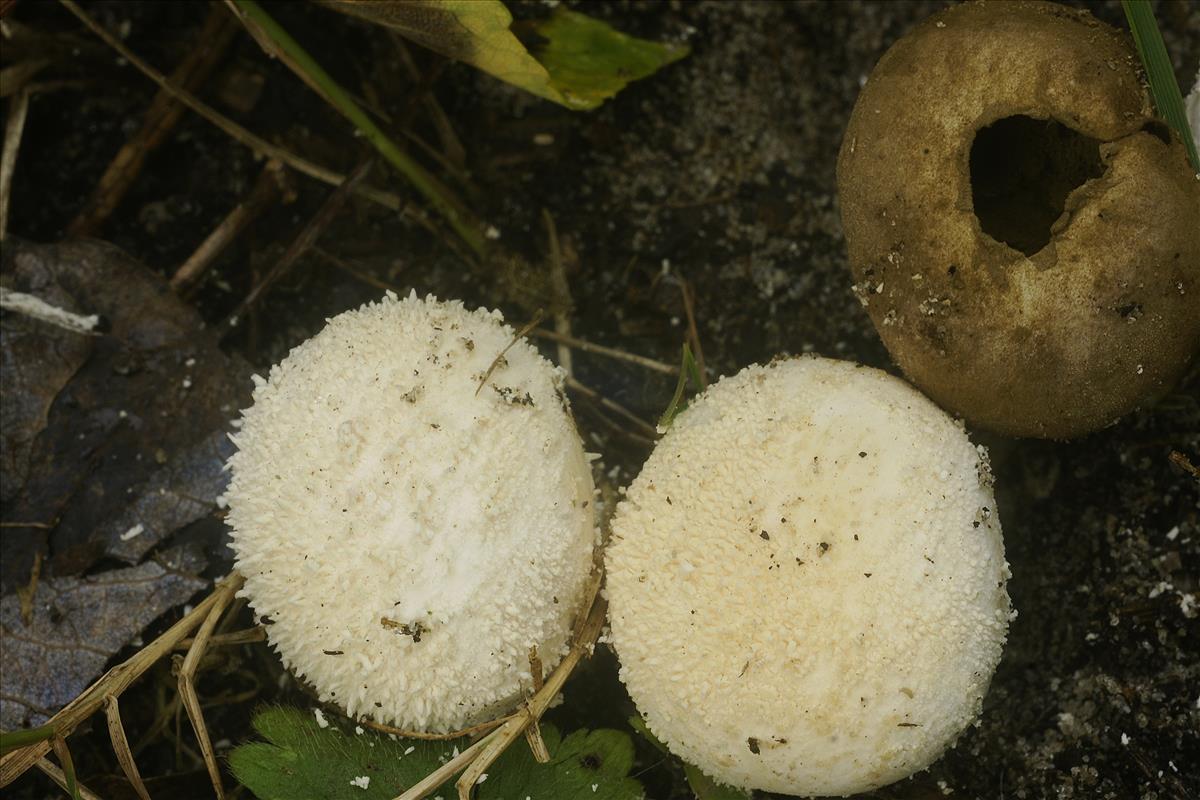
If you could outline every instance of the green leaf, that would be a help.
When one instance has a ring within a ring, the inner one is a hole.
[[[1123,0],[1122,4],[1132,33],[1136,48],[1143,63],[1153,99],[1159,114],[1178,133],[1185,145],[1194,168],[1200,173],[1200,161],[1195,140],[1189,127],[1181,93],[1168,55],[1152,9],[1148,0]]]
[[[405,37],[447,57],[473,65],[479,69],[531,93],[573,109],[593,109],[631,82],[648,76],[690,52],[686,45],[665,45],[627,36],[598,20],[558,7],[549,18],[531,23],[528,27],[541,41],[532,54],[511,30],[512,16],[501,0],[316,0],[323,6],[392,28]]]
[[[658,427],[666,429],[671,425],[675,417],[687,407],[687,403],[683,399],[685,389],[690,378],[696,391],[701,391],[704,386],[697,363],[687,343],[683,343],[682,350],[680,375],[672,398],[667,408],[659,419]]]
[[[257,713],[252,724],[267,741],[241,745],[232,752],[229,759],[234,775],[261,800],[390,800],[435,770],[470,742],[465,739],[444,742],[398,739],[372,732],[347,733],[332,725],[322,730],[313,715],[294,708],[270,708]],[[510,800],[528,797],[534,800],[637,800],[644,796],[639,782],[627,776],[633,761],[633,747],[628,735],[614,730],[577,731],[562,739],[553,727],[544,723],[540,729],[552,758],[550,764],[537,764],[523,740],[513,744],[489,770],[487,780],[477,786],[477,800]],[[457,797],[452,780],[432,793],[447,798]],[[370,778],[366,788],[362,788],[360,778]]]
[[[745,791],[717,783],[695,766],[681,761],[687,782],[697,800],[747,800],[752,796]],[[650,731],[644,720],[637,716],[629,717],[629,725],[663,753],[668,756],[672,755],[665,745]]]
[[[551,75],[551,85],[561,93],[568,107],[584,109],[594,108],[618,93],[629,83],[649,76],[665,66],[684,57],[690,51],[686,45],[671,46],[635,38],[619,32],[603,22],[559,6],[548,19],[537,22],[532,27],[539,36],[546,40],[544,45],[535,48],[534,54]]]

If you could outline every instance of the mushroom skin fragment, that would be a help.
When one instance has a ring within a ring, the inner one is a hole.
[[[268,637],[286,666],[349,714],[408,729],[447,733],[510,711],[533,686],[529,654],[533,646],[548,671],[561,660],[591,572],[596,534],[591,471],[561,389],[563,374],[503,323],[499,312],[467,311],[461,303],[389,296],[333,318],[319,334],[296,348],[258,384],[237,436],[227,500],[237,567],[247,579],[243,593],[258,616],[269,618]]]
[[[964,2],[932,16],[893,45],[879,61],[859,95],[842,142],[837,165],[839,197],[854,288],[891,355],[910,380],[943,407],[974,425],[1008,435],[1068,439],[1097,430],[1168,392],[1200,350],[1200,184],[1179,137],[1154,115],[1138,58],[1124,33],[1060,2]]]
[[[617,509],[606,559],[612,642],[620,659],[622,679],[651,731],[677,755],[719,781],[736,786],[797,795],[845,795],[881,787],[929,766],[976,717],[1005,641],[1011,610],[1006,588],[1008,575],[986,453],[970,443],[962,427],[909,385],[883,372],[839,361],[804,357],[751,367],[712,386],[676,418]]]

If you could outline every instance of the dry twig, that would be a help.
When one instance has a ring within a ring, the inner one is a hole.
[[[253,627],[229,633],[215,634],[210,637],[207,645],[209,649],[216,647],[240,645],[265,641],[267,637],[265,629],[261,627]],[[189,649],[195,642],[195,638],[189,638],[177,643],[176,649]],[[228,619],[236,615],[236,610],[231,608],[225,619]]]
[[[39,72],[53,62],[49,59],[43,58],[27,58],[0,70],[0,99],[14,94],[21,89]]]
[[[265,140],[229,119],[188,92],[174,85],[163,75],[134,53],[83,10],[72,0],[59,0],[65,7],[107,44],[165,91],[226,133],[264,158],[275,158],[300,173],[337,187],[345,181],[346,176],[311,162]],[[406,205],[398,195],[370,187],[358,186],[354,193],[394,211],[402,211]]]
[[[4,137],[3,151],[0,155],[0,242],[6,237],[11,195],[11,185],[15,168],[17,154],[24,127],[31,91],[26,85],[15,93],[10,103]]]
[[[523,707],[527,713],[509,721],[482,740],[487,743],[462,774],[456,784],[460,800],[469,800],[474,786],[500,755],[518,738],[523,735],[525,728],[538,720],[556,696],[575,667],[584,656],[590,654],[604,624],[608,602],[597,593],[593,595],[589,612],[573,638],[570,650],[547,680],[542,689],[534,694]]]
[[[83,208],[68,227],[68,234],[75,236],[90,236],[96,234],[130,189],[140,174],[148,156],[168,139],[186,109],[164,88],[160,88],[144,118],[140,129],[119,150],[107,168]],[[194,91],[202,85],[220,60],[238,29],[236,22],[221,6],[213,5],[198,36],[198,45],[192,48],[170,77],[171,82],[185,90]]]
[[[104,697],[104,705],[110,737],[115,754],[124,774],[141,800],[150,800],[149,796],[130,748],[120,715],[119,702],[116,696],[111,695]]]
[[[254,307],[278,280],[289,271],[304,254],[308,252],[341,210],[350,194],[367,176],[373,163],[371,159],[365,159],[344,182],[333,191],[272,268],[251,290],[234,312],[227,318],[221,327],[222,332],[226,333],[236,325],[238,320]]]
[[[485,385],[509,349],[518,341],[525,337],[527,333],[536,327],[540,322],[544,315],[543,310],[539,309],[535,314],[533,319],[520,329],[513,338],[496,357],[492,361],[482,377],[474,395],[478,395],[483,386]]]
[[[580,661],[591,653],[606,619],[607,603],[598,593],[603,577],[602,569],[597,569],[588,592],[588,613],[577,621],[572,637],[570,649],[542,686],[513,714],[506,718],[503,724],[400,795],[394,800],[421,800],[455,774],[463,772],[456,784],[460,800],[469,800],[472,790],[481,776],[503,752],[539,720]],[[549,756],[542,741],[540,746],[547,760]],[[540,733],[534,736],[540,742]],[[538,747],[532,740],[531,747]],[[540,754],[535,749],[535,758]]]
[[[213,263],[244,229],[268,208],[282,192],[286,197],[287,191],[283,188],[287,177],[281,162],[271,158],[259,175],[249,195],[230,212],[178,269],[170,279],[170,286],[178,292],[184,292],[196,285]]]
[[[507,715],[502,717],[484,722],[467,728],[443,734],[409,731],[373,721],[365,718],[358,720],[359,724],[377,731],[403,738],[408,738],[438,741],[451,740],[488,732],[507,722],[514,715]]]
[[[607,398],[573,378],[568,378],[566,384],[568,389],[578,393],[597,403],[604,408],[616,413],[637,428],[639,435],[651,443],[657,438],[657,431],[655,427],[623,406]]]
[[[77,726],[89,717],[103,705],[105,696],[118,696],[151,667],[172,650],[176,644],[196,628],[223,596],[232,594],[241,586],[243,578],[235,573],[224,579],[212,593],[165,632],[125,661],[112,668],[51,718],[47,725],[52,726],[59,738],[69,736]],[[48,739],[29,744],[0,757],[0,788],[5,787],[39,762],[53,747]]]
[[[218,800],[224,800],[225,796],[218,766],[195,688],[195,674],[216,624],[234,599],[237,589],[236,584],[225,584],[214,592],[216,600],[203,621],[184,659],[178,675],[178,685],[182,701],[200,746],[201,752]]]
[[[566,278],[562,252],[554,219],[547,209],[542,209],[542,215],[547,233],[551,279],[551,284],[555,295],[554,300],[555,307],[553,313],[556,332],[561,336],[570,337],[572,333],[570,315],[573,304],[568,283]],[[568,346],[560,341],[557,348],[559,364],[569,377],[574,375],[571,351]]]
[[[70,783],[65,773],[60,767],[43,757],[36,762],[36,766],[66,792],[70,793]],[[76,781],[75,786],[82,800],[104,800],[98,794]]]
[[[314,246],[312,252],[336,268],[342,270],[356,279],[366,284],[385,291],[392,291],[399,295],[403,295],[404,291],[401,287],[372,275],[353,265],[346,260],[318,246]]]
[[[597,344],[544,328],[536,328],[530,331],[531,336],[542,338],[561,343],[577,350],[631,363],[653,371],[668,375],[675,376],[679,374],[679,368],[673,365],[618,349]]]

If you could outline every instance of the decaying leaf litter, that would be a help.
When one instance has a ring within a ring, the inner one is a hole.
[[[399,219],[353,200],[225,341],[226,349],[262,369],[319,327],[323,318],[379,294],[382,285],[436,292],[506,309],[511,320],[529,319],[538,307],[557,313],[543,209],[553,217],[571,298],[569,335],[674,365],[692,316],[710,369],[718,375],[781,351],[814,351],[887,367],[887,359],[848,288],[833,193],[832,160],[858,84],[887,44],[938,4],[903,5],[627,7],[599,5],[579,9],[652,40],[690,42],[693,55],[589,115],[573,115],[408,46],[406,57],[393,40],[320,11],[267,8],[365,105],[387,111],[395,135],[461,191],[498,240],[523,259],[494,270],[464,269],[461,248],[414,195]],[[943,785],[960,793],[1070,789],[1083,796],[1185,795],[1197,789],[1184,756],[1196,743],[1187,687],[1195,684],[1196,647],[1184,636],[1197,572],[1195,486],[1169,459],[1173,449],[1196,461],[1198,420],[1195,371],[1159,407],[1074,445],[989,440],[999,476],[1014,571],[1013,600],[1021,611],[980,727],[930,773],[880,793],[884,797],[939,796]],[[61,13],[23,11],[15,18],[73,34],[91,76],[69,60],[37,79],[93,83],[34,93],[16,171],[10,232],[55,242],[150,104],[154,90]],[[251,191],[263,164],[189,114],[149,163],[103,233],[168,277]],[[350,175],[364,158],[341,122],[292,75],[241,35],[199,94],[261,137]],[[227,317],[273,267],[328,200],[331,191],[301,179],[241,235],[232,238],[190,300],[210,326]],[[128,45],[167,73],[183,60],[210,8],[151,11],[134,4],[88,7],[110,31],[129,23]],[[655,419],[669,401],[676,377],[576,351],[575,380],[646,421]],[[629,731],[604,648],[570,683],[556,721],[563,730],[604,727]],[[604,452],[615,483],[626,483],[647,452],[617,411],[575,397],[585,432]],[[189,774],[198,796],[212,794],[186,723],[177,757],[169,736],[140,752],[145,778]],[[71,738],[83,781],[106,797],[123,791],[105,735]],[[1159,14],[1182,81],[1200,49],[1194,10],[1165,3]],[[154,697],[172,682],[165,674],[132,688],[120,705],[133,745],[162,715]],[[261,687],[273,687],[279,672],[256,645],[215,650],[223,675],[253,674]],[[635,737],[648,797],[688,796],[677,769]],[[217,749],[250,736],[250,702],[204,708]],[[255,700],[310,706],[294,687],[282,692],[260,687]],[[218,696],[223,680],[201,673],[200,690]],[[1093,8],[1100,17],[1120,25],[1120,8],[1113,4]],[[66,153],[80,166],[67,174],[57,166]],[[65,119],[84,119],[97,130],[87,135]],[[541,9],[517,6],[519,19]]]

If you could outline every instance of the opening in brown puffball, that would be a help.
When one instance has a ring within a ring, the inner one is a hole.
[[[1104,168],[1099,155],[1099,141],[1052,120],[1041,120],[1022,115],[1003,118],[980,130],[975,136],[970,155],[970,170],[974,209],[983,232],[1030,257],[1049,243],[1053,224],[1062,215],[1068,195],[1087,181],[1103,174]]]

